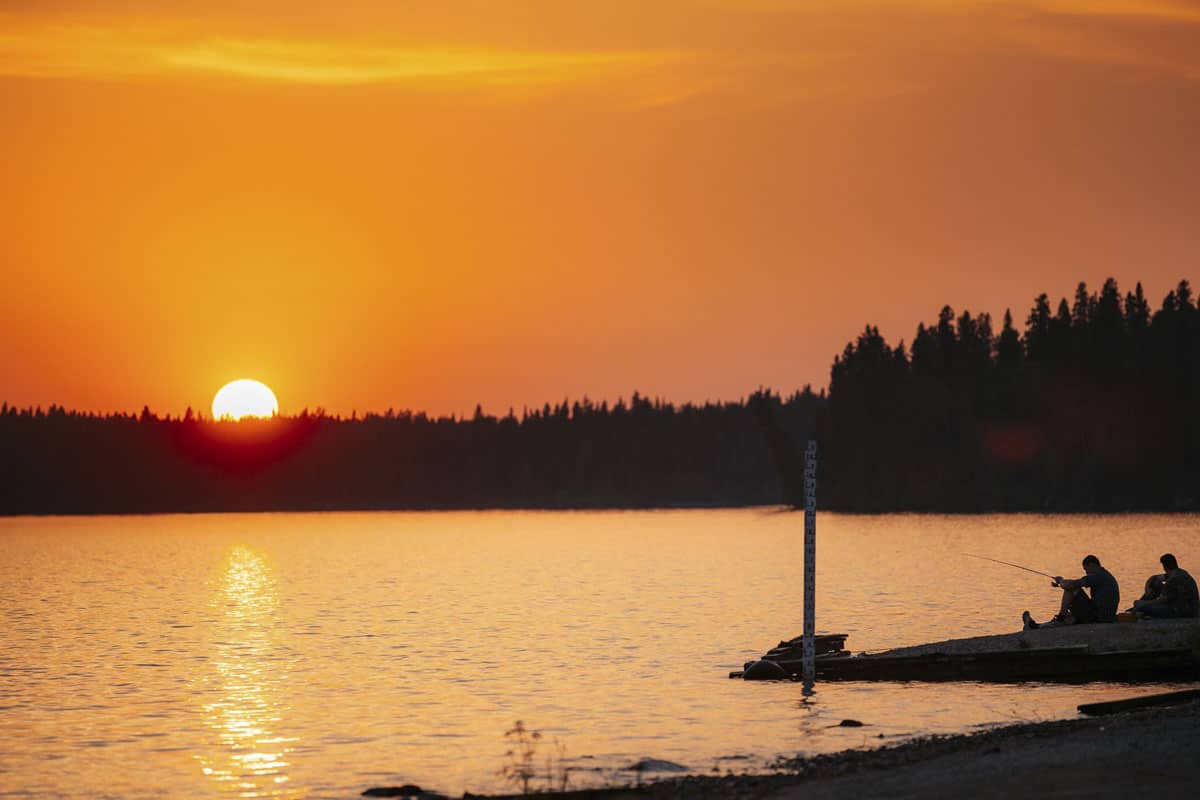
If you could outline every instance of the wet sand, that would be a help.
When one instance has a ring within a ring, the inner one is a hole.
[[[1167,796],[1194,796],[1200,788],[1200,700],[1183,704],[1128,712],[1110,716],[1013,725],[968,735],[923,738],[876,750],[853,750],[782,763],[777,774],[755,776],[687,777],[662,781],[642,788],[610,789],[537,795],[574,800],[634,800],[638,798],[730,798],[738,800],[809,800],[827,798],[951,798],[976,797],[1012,800],[1019,797],[1088,798],[1130,798],[1165,792]]]
[[[1011,798],[1025,797],[1084,798],[1133,798],[1164,792],[1168,796],[1194,796],[1200,788],[1200,703],[1193,702],[1184,706],[1135,712],[1097,718],[1008,727],[931,746],[924,755],[917,745],[911,761],[890,765],[886,753],[875,759],[868,758],[842,776],[829,776],[767,792],[758,796],[781,800],[842,797]]]

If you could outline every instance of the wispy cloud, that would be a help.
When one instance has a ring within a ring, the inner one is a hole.
[[[1007,38],[1050,57],[1154,73],[1192,82],[1200,81],[1200,4],[1190,3],[1113,0],[1062,0],[1047,4],[1049,8],[1038,13],[1025,14],[1014,20],[1006,30]]]
[[[1140,18],[1200,24],[1200,3],[1186,0],[1043,0],[1039,2],[1027,2],[1022,4],[1034,10],[1067,13],[1085,16]]]
[[[226,16],[174,17],[133,0],[138,9],[91,17],[74,10],[50,15],[28,2],[23,12],[0,12],[0,75],[81,80],[211,81],[318,86],[398,85],[423,88],[504,87],[509,92],[570,84],[592,85],[639,105],[673,105],[718,95],[726,109],[807,102],[828,95],[867,97],[905,93],[955,79],[955,64],[986,55],[1106,64],[1193,81],[1200,75],[1200,0],[740,0],[662,0],[651,20],[633,4],[615,3],[601,34],[572,17],[518,30],[491,17],[463,26],[451,7],[433,9],[436,23],[390,4],[380,20],[362,16],[337,29],[305,17],[286,28],[226,8]],[[189,13],[204,13],[194,2]]]
[[[1200,22],[1200,4],[1193,0],[837,0],[825,3],[808,0],[698,0],[705,5],[747,11],[809,15],[836,12],[900,12],[917,15],[936,13],[970,14],[987,13],[1003,9],[1035,13],[1060,12],[1093,16],[1138,17]]]
[[[1200,80],[1200,0],[946,0],[838,0],[836,5],[806,0],[702,0],[731,14],[767,14],[776,18],[775,27],[805,33],[835,19],[841,26],[830,28],[832,40],[851,49],[855,57],[868,62],[890,52],[904,55],[896,69],[934,59],[939,54],[962,58],[991,53],[1119,67],[1191,81]],[[875,71],[871,78],[888,80],[891,76]],[[825,42],[812,42],[810,48],[830,48]]]
[[[1167,43],[1139,41],[1125,37],[1080,30],[1067,25],[1029,24],[1010,33],[1012,39],[1033,49],[1045,56],[1091,64],[1127,68],[1161,75],[1190,82],[1200,82],[1200,49],[1200,41],[1171,45]]]
[[[439,84],[531,85],[574,81],[617,71],[681,62],[687,55],[677,51],[554,52],[444,45],[389,45],[381,42],[229,36],[190,32],[186,26],[90,25],[37,24],[23,26],[6,24],[0,32],[0,74],[25,77],[87,79],[220,77],[256,81],[326,86],[345,86],[388,83]]]

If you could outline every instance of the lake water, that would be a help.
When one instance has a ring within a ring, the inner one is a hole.
[[[410,782],[448,793],[504,790],[505,733],[517,720],[542,733],[535,761],[570,767],[573,787],[631,780],[620,768],[642,758],[669,759],[701,773],[762,769],[774,757],[876,745],[913,735],[1075,715],[1077,703],[1160,690],[1164,687],[868,683],[821,684],[808,704],[798,684],[737,682],[726,674],[801,630],[802,515],[753,509],[651,512],[282,514],[0,519],[0,795],[86,797],[356,797],[366,787]],[[974,552],[1077,578],[1081,556],[1094,551],[1119,579],[1127,606],[1164,551],[1174,551],[1185,568],[1200,564],[1200,516],[848,516],[822,513],[818,529],[818,631],[846,632],[855,651],[1015,630],[1023,608],[1048,618],[1059,596],[1044,578],[959,555]],[[848,716],[868,723],[862,728],[835,727]]]

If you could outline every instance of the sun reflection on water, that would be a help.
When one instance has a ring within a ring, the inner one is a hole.
[[[279,602],[275,578],[267,559],[242,545],[229,551],[223,576],[209,603],[216,624],[206,696],[215,698],[201,706],[207,723],[213,734],[208,752],[195,755],[205,775],[211,778],[223,793],[245,798],[304,796],[304,790],[288,785],[288,756],[298,739],[280,734],[283,707],[278,694],[285,676],[275,629],[275,615]]]

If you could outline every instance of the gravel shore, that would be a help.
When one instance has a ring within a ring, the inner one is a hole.
[[[1166,791],[1167,796],[1194,796],[1200,788],[1200,700],[1179,705],[1141,710],[1111,716],[1014,725],[966,735],[921,738],[874,750],[855,750],[778,763],[779,772],[769,775],[709,777],[693,776],[667,780],[639,788],[591,790],[537,796],[567,800],[674,800],[683,798],[749,800],[810,800],[824,798],[951,798],[972,797],[1013,799],[1017,797],[1092,798],[1130,798]]]

